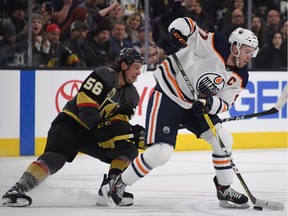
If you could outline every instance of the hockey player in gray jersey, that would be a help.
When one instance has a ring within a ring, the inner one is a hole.
[[[66,162],[72,162],[79,152],[89,155],[106,163],[110,164],[108,176],[104,175],[103,185],[120,174],[138,154],[138,148],[141,148],[144,138],[143,136],[123,140],[115,141],[114,138],[124,134],[144,132],[144,128],[139,125],[132,126],[129,122],[134,115],[139,101],[139,96],[137,91],[133,84],[137,79],[140,74],[142,65],[144,64],[144,58],[141,53],[131,48],[124,48],[115,62],[109,67],[100,67],[95,69],[83,82],[76,96],[68,102],[52,123],[48,133],[47,143],[43,154],[35,161],[29,165],[18,182],[14,185],[3,195],[1,204],[7,206],[26,206],[31,205],[32,200],[26,193],[41,183],[50,175],[54,174],[63,167]],[[119,205],[133,205],[133,194],[124,191],[124,197]],[[101,190],[98,191],[97,205],[107,205],[106,200],[103,198]]]
[[[204,113],[208,114],[228,152],[232,156],[232,146],[233,142],[231,134],[223,127],[217,114],[229,110],[242,90],[246,87],[248,80],[248,73],[246,65],[252,57],[256,57],[258,50],[258,39],[250,30],[239,28],[233,31],[227,42],[221,35],[214,33],[208,33],[199,28],[193,20],[185,17],[174,20],[169,27],[170,34],[161,41],[161,47],[168,56],[154,73],[156,81],[155,91],[149,99],[146,116],[145,135],[145,143],[148,147],[143,153],[139,155],[117,179],[102,187],[104,195],[111,207],[120,203],[125,187],[132,184],[146,175],[154,168],[165,164],[169,159],[175,146],[179,125],[183,126],[192,132],[199,138],[206,140],[212,147],[212,159],[216,174],[213,180],[215,184],[220,207],[227,208],[248,208],[248,197],[229,186],[233,183],[234,172],[226,156],[203,116]],[[196,101],[171,54],[175,53],[178,58],[194,90],[200,99]],[[192,188],[193,179],[189,179]]]

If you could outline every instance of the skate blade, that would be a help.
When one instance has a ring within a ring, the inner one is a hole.
[[[119,206],[129,206],[133,205],[133,199],[129,197],[123,197],[120,203],[119,202]],[[96,201],[96,205],[99,206],[108,206],[106,199],[103,196],[99,195],[98,194]]]
[[[116,206],[116,204],[113,200],[109,193],[110,193],[110,188],[109,184],[105,184],[107,185],[102,186],[101,190],[104,197],[108,205],[108,206],[112,208]]]
[[[242,209],[246,209],[250,207],[251,206],[247,203],[241,204],[237,204],[232,202],[226,201],[221,200],[220,202],[219,200],[219,206],[223,208],[231,208]]]
[[[26,199],[22,198],[18,198],[17,197],[16,202],[12,202],[10,198],[3,198],[1,202],[1,206],[6,207],[25,207],[30,205],[31,203]]]

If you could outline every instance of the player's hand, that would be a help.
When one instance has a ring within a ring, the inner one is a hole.
[[[213,98],[211,97],[206,98],[208,99],[199,99],[199,101],[197,101],[193,102],[193,104],[192,108],[194,112],[197,117],[202,117],[204,113],[205,114],[208,114],[211,109],[213,101]]]
[[[97,129],[96,134],[97,132],[97,137],[98,145],[103,148],[115,148],[114,139],[114,135],[111,128],[111,124],[110,121],[104,121],[106,122],[101,122],[97,125]]]
[[[147,148],[144,142],[144,140],[145,128],[140,125],[137,124],[133,126],[132,129],[133,134],[135,134],[135,138],[131,139],[137,147],[138,148],[144,150]]]
[[[173,29],[169,35],[167,36],[161,41],[160,42],[159,46],[161,47],[166,55],[170,55],[177,52],[182,48],[186,47],[187,45],[187,41],[188,37],[182,34],[179,30]]]

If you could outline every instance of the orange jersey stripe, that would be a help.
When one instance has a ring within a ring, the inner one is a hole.
[[[187,99],[186,101],[176,81],[172,76],[170,72],[166,61],[164,61],[163,64],[164,65],[167,76],[172,83],[177,92],[179,98],[184,101],[187,102]]]
[[[135,161],[137,165],[137,166],[141,171],[143,174],[148,174],[149,172],[145,170],[145,169],[141,164],[139,160],[139,156],[137,157],[136,157]]]
[[[155,117],[158,110],[159,105],[160,101],[159,102],[160,98],[160,94],[159,92],[155,92],[155,102],[153,108],[152,106],[152,110],[149,128],[149,133],[148,144],[153,143],[153,137],[152,137],[155,132],[155,126],[154,128],[155,122]]]
[[[190,18],[188,18],[189,24],[190,22],[191,30],[190,34],[192,34],[194,30],[195,26],[193,20]]]
[[[213,160],[213,163],[216,164],[226,164],[230,162],[227,160],[220,160],[222,161],[217,160]]]

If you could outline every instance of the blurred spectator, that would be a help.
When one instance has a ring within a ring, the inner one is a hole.
[[[259,16],[264,20],[266,21],[267,17],[267,14],[270,10],[279,8],[277,6],[280,2],[282,0],[277,0],[273,1],[269,0],[254,0],[252,1],[253,7],[253,13]]]
[[[87,51],[83,44],[88,32],[88,27],[86,23],[79,21],[75,21],[71,24],[70,33],[70,37],[63,42],[63,45],[69,49],[74,55],[76,55],[79,60],[79,65],[76,66],[83,67],[87,67],[86,60]]]
[[[282,44],[283,40],[281,32],[279,31],[280,32],[275,32],[271,37],[266,46],[262,48],[259,53],[256,59],[255,58],[255,63],[254,68],[261,69],[269,69],[273,68],[282,69],[287,68],[287,56],[285,53],[285,48],[283,48]]]
[[[78,57],[74,54],[72,52],[68,47],[63,45],[59,40],[60,36],[60,28],[57,24],[51,23],[53,24],[50,24],[46,27],[44,44],[43,45],[43,50],[49,53],[48,59],[47,60],[47,64],[43,66],[52,67],[68,66],[71,67],[79,67],[80,65]]]
[[[47,7],[50,7],[46,9],[54,11],[53,12],[51,21],[55,23],[59,24],[59,26],[63,26],[69,18],[71,15],[74,8],[84,0],[50,0],[50,6]]]
[[[126,31],[126,26],[124,22],[123,21],[119,21],[115,23],[114,22],[114,26],[112,26],[111,36],[109,40],[113,51],[113,62],[119,54],[122,49],[126,47],[131,48],[133,47],[132,43],[125,39]]]
[[[246,7],[244,0],[229,0],[227,1],[226,2],[224,8],[222,12],[223,12],[221,20],[219,20],[218,27],[218,31],[221,32],[226,24],[230,22],[231,20],[232,14],[235,9],[237,9],[241,10],[244,15],[246,11],[245,5]]]
[[[276,10],[270,10],[267,15],[267,25],[265,29],[264,35],[265,37],[265,41],[267,41],[273,36],[275,32],[280,31],[281,31],[281,22],[279,12]]]
[[[149,51],[148,59],[148,63],[147,61],[148,66],[148,70],[154,71],[157,67],[162,61],[164,57],[164,54],[161,48],[158,47],[153,40],[152,35],[152,29],[150,26],[149,30],[149,34],[148,38],[149,42],[148,53]],[[144,57],[145,55],[145,27],[143,24],[143,26],[139,28],[138,40],[137,41],[133,43],[133,48],[140,51]]]
[[[214,24],[212,20],[212,18],[205,10],[203,0],[195,0],[192,10],[195,12],[193,20],[197,23],[197,25],[200,27],[205,30],[210,32],[214,32],[215,31]]]
[[[87,11],[88,15],[88,21],[87,19],[88,28],[89,32],[90,32],[96,29],[97,25],[95,22],[94,18],[95,14],[99,13],[100,9],[101,8],[97,7],[103,3],[103,0],[86,0],[77,6],[83,8]]]
[[[12,25],[15,27],[16,31],[16,35],[20,34],[23,31],[27,24],[26,18],[27,14],[27,2],[23,0],[19,0],[14,2],[10,10],[9,11],[8,16],[3,22],[3,32],[5,32],[7,27]]]
[[[9,23],[5,22],[2,26],[5,30],[3,33],[3,40],[4,44],[3,45],[0,49],[0,66],[8,66],[10,67],[25,66],[24,59],[24,51],[26,50],[20,49],[20,48],[16,42],[16,36],[17,34],[15,25],[9,25]]]
[[[166,1],[160,0],[149,0],[149,17],[153,23],[154,21],[154,20],[160,17],[165,14],[168,14],[175,3],[175,0],[164,0]]]
[[[37,66],[45,64],[45,56],[47,56],[47,53],[43,52],[41,49],[41,47],[43,39],[44,25],[44,21],[43,16],[38,13],[33,13],[32,16],[32,45],[33,43],[32,52],[33,59],[32,62],[32,66]],[[28,34],[28,29],[26,29],[18,36],[17,41],[22,48],[20,49],[24,50],[24,62],[26,66],[28,62]]]
[[[223,37],[227,39],[228,41],[229,36],[233,30],[234,30],[239,27],[241,27],[246,28],[244,20],[245,20],[244,17],[243,11],[239,9],[236,9],[232,12],[231,17],[231,21],[225,25],[223,29],[222,28],[222,33]]]
[[[258,38],[259,45],[259,49],[263,49],[261,48],[263,47],[265,43],[264,30],[264,26],[260,17],[256,16],[253,16],[252,21],[252,30]]]
[[[128,18],[126,22],[127,24],[126,30],[127,34],[127,39],[132,43],[138,40],[138,32],[139,28],[142,23],[143,22],[142,17],[140,13],[136,12],[136,13],[131,14]]]
[[[103,8],[102,7],[104,4],[104,0],[86,0],[80,4],[79,5],[78,7],[81,7],[85,9],[88,13],[88,17],[87,21],[88,27],[89,32],[94,32],[92,31],[96,30],[97,26],[100,22],[106,22],[105,17],[113,11],[119,6],[119,2],[115,1],[107,7]],[[122,8],[123,12],[122,16],[124,16],[124,8],[123,10]]]
[[[117,5],[114,9],[110,11],[107,17],[107,19],[110,23],[113,26],[115,23],[121,21],[119,22],[124,22],[124,6],[122,5]]]
[[[113,62],[113,51],[109,41],[110,35],[111,27],[109,23],[102,23],[98,25],[97,24],[97,29],[90,35],[86,38],[85,42],[88,55],[86,57],[86,62],[88,67],[92,67],[107,66],[111,63]]]
[[[283,45],[284,43],[286,48],[287,47],[286,44],[287,46],[287,41],[288,27],[288,22],[286,19],[283,23],[281,30],[281,31],[283,38]]]
[[[86,10],[85,9],[81,7],[78,7],[74,9],[71,15],[65,24],[61,29],[60,41],[64,41],[68,38],[70,37],[70,32],[71,24],[75,21],[79,21],[87,23],[88,18],[88,14]]]
[[[157,43],[167,35],[168,33],[167,29],[171,22],[177,18],[181,17],[186,16],[185,11],[186,10],[184,5],[187,5],[187,3],[190,8],[190,2],[191,0],[186,0],[186,2],[183,2],[183,6],[182,3],[182,1],[176,1],[170,11],[166,14],[164,14],[155,20],[153,24],[153,38],[156,43]],[[192,1],[196,1],[194,0],[192,0]]]
[[[283,37],[282,46],[285,52],[285,56],[287,56],[287,52],[288,46],[287,42],[288,26],[288,22],[286,19],[283,23],[281,30],[282,36]]]
[[[124,6],[124,18],[125,20],[132,14],[136,12],[138,12],[140,15],[141,13],[141,15],[144,20],[144,11],[140,1],[138,0],[120,0],[121,5]]]

